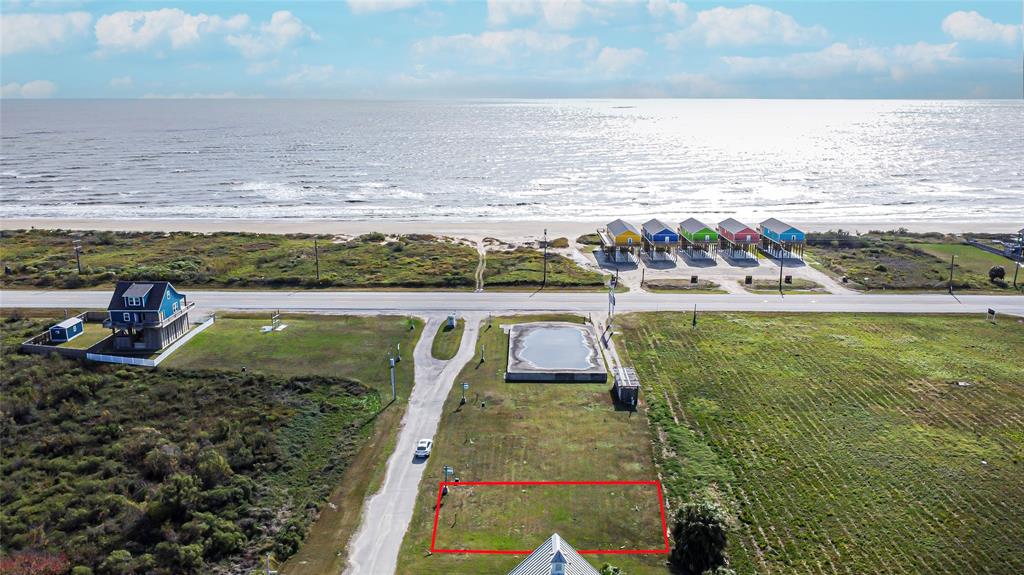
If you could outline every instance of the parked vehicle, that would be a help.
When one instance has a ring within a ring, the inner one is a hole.
[[[429,457],[432,449],[432,440],[428,439],[422,439],[418,441],[414,454],[417,457],[425,458]]]

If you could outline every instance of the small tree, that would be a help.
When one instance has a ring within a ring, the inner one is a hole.
[[[990,280],[994,282],[997,280],[1001,280],[1005,278],[1006,272],[1004,267],[999,265],[991,267],[988,273]]]
[[[724,551],[726,546],[725,514],[718,504],[713,502],[690,503],[681,508],[676,516],[672,533],[673,545],[669,561],[685,575],[699,575],[705,572],[725,565]]]
[[[601,568],[600,575],[626,575],[626,573],[620,568],[612,565],[606,562]]]

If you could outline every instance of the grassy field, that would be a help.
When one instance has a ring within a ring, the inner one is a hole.
[[[467,405],[460,407],[461,390],[455,385],[446,403],[409,529],[399,555],[399,574],[506,573],[523,557],[511,555],[434,554],[428,557],[438,483],[442,478],[442,466],[451,465],[462,481],[650,480],[657,478],[651,462],[650,441],[642,415],[616,410],[606,384],[505,384],[507,337],[499,326],[514,322],[547,319],[581,321],[570,315],[524,318],[495,318],[490,328],[482,326],[480,343],[488,350],[487,362],[471,361],[455,381],[470,383]],[[557,531],[577,548],[598,548],[613,536],[621,546],[645,546],[657,535],[660,520],[649,496],[624,497],[625,490],[576,491],[572,496],[560,489],[512,490],[456,494],[443,507],[446,544],[462,548],[531,549]],[[597,567],[606,561],[626,568],[629,574],[664,573],[664,555],[654,556],[590,556]],[[528,495],[528,510],[519,506]]]
[[[791,293],[795,294],[806,293],[825,293],[823,286],[813,281],[800,278],[793,278],[790,284],[783,283],[783,293]],[[740,285],[749,292],[766,294],[773,293],[779,293],[777,280],[763,280],[755,279],[749,286],[740,281]]]
[[[950,255],[959,255],[954,270],[954,288],[960,290],[973,290],[1005,293],[1011,289],[1002,288],[988,280],[988,269],[994,265],[1003,265],[1012,279],[1012,261],[961,243],[958,237],[935,234],[910,234],[873,232],[856,236],[830,234],[808,234],[807,259],[811,264],[837,278],[849,277],[850,287],[868,290],[932,290],[939,291],[948,290]]]
[[[543,253],[533,248],[519,248],[512,250],[493,250],[487,252],[486,267],[484,271],[484,279],[486,287],[539,287],[543,279]],[[580,288],[587,289],[604,287],[605,278],[601,274],[583,268],[563,255],[548,253],[548,267],[547,286],[554,288]]]
[[[1024,416],[1024,325],[1006,319],[995,325],[967,316],[704,314],[695,330],[686,314],[621,315],[619,343],[624,360],[638,369],[655,442],[655,458],[673,504],[700,496],[720,500],[732,515],[728,554],[738,573],[819,573],[958,574],[1024,572],[1024,506],[1024,433],[1020,424]]]
[[[178,233],[16,230],[3,230],[0,234],[0,262],[12,271],[0,278],[1,287],[54,287],[73,288],[111,285],[117,279],[166,279],[180,286],[227,287],[329,287],[353,289],[366,288],[471,288],[479,255],[473,247],[425,235],[388,236],[369,234],[345,241],[326,236],[235,233]],[[82,274],[78,275],[72,240],[82,241]],[[318,240],[321,280],[317,283],[314,239]]]
[[[465,327],[465,320],[461,318],[456,319],[454,328],[449,327],[447,322],[442,323],[434,337],[432,344],[432,356],[436,359],[448,361],[453,358],[457,353],[461,343],[462,337]]]
[[[74,349],[88,349],[111,335],[111,330],[103,327],[102,324],[94,322],[83,322],[83,333],[69,341],[58,344],[59,347],[66,347]]]
[[[728,292],[720,288],[719,284],[708,280],[699,280],[697,284],[690,283],[689,279],[677,278],[658,278],[644,281],[643,287],[645,290],[658,293],[679,293],[702,294],[723,294]]]
[[[403,359],[396,367],[399,397],[407,397],[413,382],[413,348],[422,328],[422,321],[393,316],[366,317],[344,316],[282,315],[282,322],[289,327],[279,332],[261,333],[261,327],[270,324],[268,316],[256,317],[239,314],[219,315],[214,325],[197,335],[162,364],[167,367],[189,369],[219,368],[240,371],[244,366],[246,370],[286,376],[317,374],[353,378],[390,396],[388,357],[400,343]]]
[[[0,366],[0,448],[3,456],[0,483],[0,547],[6,555],[33,550],[95,573],[144,573],[160,575],[249,571],[258,565],[265,551],[286,557],[296,549],[327,496],[345,476],[371,434],[372,423],[384,405],[378,392],[346,377],[303,375],[289,378],[267,372],[228,370],[134,369],[16,353],[15,344],[53,322],[11,318],[4,322]],[[363,339],[375,339],[371,331]]]

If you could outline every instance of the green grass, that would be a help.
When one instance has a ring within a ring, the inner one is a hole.
[[[435,359],[444,360],[450,360],[456,355],[460,346],[465,326],[465,320],[461,318],[457,318],[454,328],[450,327],[447,321],[443,322],[436,333],[432,343],[432,355]]]
[[[619,347],[625,361],[638,369],[655,442],[655,459],[674,507],[695,496],[720,499],[732,516],[728,554],[738,573],[957,573],[1024,573],[1024,507],[1011,502],[1024,501],[1024,437],[1020,423],[1024,415],[1024,325],[1010,320],[993,325],[976,317],[848,314],[704,314],[696,330],[685,313],[619,315]]]
[[[111,285],[117,279],[166,279],[179,286],[226,287],[330,287],[348,289],[377,288],[471,288],[479,256],[473,247],[423,235],[388,236],[371,234],[340,242],[330,236],[223,233],[204,234],[183,232],[172,233],[24,230],[3,230],[0,234],[0,263],[11,268],[12,273],[0,277],[1,287],[54,287],[73,288]],[[82,243],[82,274],[78,274],[72,244],[73,239]],[[321,279],[317,282],[313,239],[318,239]]]
[[[689,279],[675,278],[659,278],[647,280],[643,283],[643,288],[648,291],[658,293],[678,293],[701,294],[723,294],[728,292],[720,288],[719,284],[706,280],[699,280],[697,284],[690,283]]]
[[[954,269],[954,288],[958,290],[971,290],[1004,293],[1013,289],[1002,288],[988,280],[988,269],[994,265],[1003,265],[1012,280],[1012,261],[961,243],[957,237],[938,234],[915,235],[904,233],[889,233],[873,232],[857,236],[836,236],[833,231],[826,234],[809,234],[806,256],[812,265],[837,278],[848,277],[852,288],[875,290],[948,291],[950,255],[955,254],[959,256]]]
[[[375,426],[370,424],[384,406],[379,393],[349,378],[304,375],[288,378],[276,374],[219,370],[137,369],[16,353],[16,344],[53,321],[6,319],[0,356],[0,449],[3,455],[0,484],[0,547],[5,553],[29,550],[66,555],[73,566],[89,567],[97,573],[149,573],[157,575],[245,571],[256,567],[265,551],[287,556],[296,548],[329,492],[339,483]],[[108,566],[115,557],[124,557],[118,572]],[[370,331],[360,337],[386,344]]]
[[[657,480],[651,461],[650,440],[642,415],[616,410],[609,394],[610,384],[508,384],[503,381],[507,358],[507,338],[500,325],[544,319],[581,321],[573,316],[539,316],[526,318],[494,318],[491,328],[482,325],[480,342],[488,349],[487,362],[471,361],[455,381],[470,383],[467,405],[460,407],[461,388],[455,385],[445,405],[410,527],[399,554],[399,574],[507,573],[522,556],[435,554],[425,558],[424,553],[429,547],[441,466],[451,464],[462,481],[528,480]],[[658,501],[639,490],[540,489],[479,490],[474,494],[453,494],[442,510],[445,543],[454,547],[521,549],[534,548],[556,531],[577,548],[595,548],[615,538],[619,545],[641,547],[658,538],[660,519],[651,505]],[[629,574],[665,573],[662,556],[589,556],[595,566],[607,561],[626,568]]]
[[[783,293],[812,293],[819,292],[824,293],[823,287],[815,281],[799,278],[793,278],[791,283],[787,284],[783,282]],[[764,294],[779,293],[777,280],[753,280],[752,284],[746,285],[741,280],[740,285],[749,292]]]
[[[519,248],[512,250],[493,250],[487,252],[486,266],[484,277],[485,287],[540,287],[543,280],[543,266],[544,260],[542,252],[531,248]],[[577,288],[590,289],[604,287],[605,278],[599,273],[582,268],[569,258],[558,254],[548,253],[548,264],[547,286],[554,288]]]
[[[65,347],[73,349],[88,349],[105,339],[111,335],[111,330],[103,327],[102,324],[94,322],[83,322],[83,333],[69,341],[58,344],[59,347]]]
[[[403,359],[396,368],[399,396],[407,397],[413,382],[413,349],[422,328],[421,320],[389,316],[370,317],[338,316],[284,315],[281,321],[289,327],[279,332],[261,333],[261,327],[270,324],[269,317],[256,317],[241,315],[218,316],[214,325],[197,335],[161,365],[172,368],[197,369],[219,368],[235,371],[245,370],[287,376],[318,374],[354,378],[390,397],[388,357],[400,343]]]

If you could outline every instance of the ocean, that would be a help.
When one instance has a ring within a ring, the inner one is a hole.
[[[0,104],[0,215],[6,218],[146,219],[228,218],[365,220],[402,219],[469,221],[574,220],[662,217],[672,221],[691,216],[712,220],[728,215],[756,221],[768,216],[843,225],[877,221],[952,221],[978,224],[1024,220],[1024,101],[704,100],[555,100],[382,102],[267,100],[69,100],[27,101],[3,100]]]

